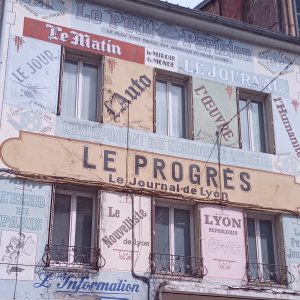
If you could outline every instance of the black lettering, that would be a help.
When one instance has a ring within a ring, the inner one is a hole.
[[[223,170],[224,182],[224,188],[227,189],[234,189],[234,186],[232,186],[228,185],[228,181],[232,181],[233,180],[232,177],[230,177],[226,174],[230,173],[228,174],[233,174],[233,170],[232,170],[229,168]]]
[[[250,179],[250,175],[246,172],[241,172],[240,175],[240,179],[245,185],[240,184],[242,185],[240,185],[241,189],[241,190],[246,191],[244,192],[250,191],[251,188],[250,183],[251,182],[249,182],[244,178]]]
[[[85,168],[96,169],[96,165],[89,164],[88,161],[88,147],[84,146],[84,156],[83,167]]]
[[[104,150],[104,169],[105,171],[116,172],[116,169],[115,168],[111,168],[108,166],[108,162],[115,162],[115,159],[113,158],[111,158],[107,155],[116,155],[116,152],[114,151]]]
[[[162,178],[162,179],[166,180],[166,178],[163,172],[163,171],[165,167],[165,162],[161,159],[154,158],[154,178],[158,178],[157,172],[158,170],[160,174]]]
[[[189,171],[190,181],[192,184],[196,184],[200,185],[200,174],[194,174],[193,171],[195,168],[196,172],[200,172],[200,167],[197,165],[193,164],[189,166]]]
[[[177,162],[173,162],[172,165],[172,179],[177,182],[179,182],[183,180],[183,168],[181,163]],[[178,166],[178,177],[176,177],[176,166]]]
[[[147,166],[147,161],[146,157],[138,155],[135,155],[135,175],[139,175],[139,168],[143,168]],[[141,161],[143,162],[140,162]]]
[[[211,183],[210,181],[211,179],[215,187],[218,187],[217,183],[215,179],[217,176],[217,170],[215,168],[211,167],[207,167],[206,169],[207,173],[207,186],[211,186]]]

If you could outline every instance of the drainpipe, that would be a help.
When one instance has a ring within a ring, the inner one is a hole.
[[[293,5],[292,0],[287,0],[288,11],[289,21],[290,35],[295,36],[296,36],[295,25],[295,21]]]
[[[281,1],[281,8],[283,16],[282,20],[284,25],[284,32],[287,36],[288,35],[290,34],[289,29],[289,22],[287,9],[287,5],[286,0],[282,0],[284,1]]]

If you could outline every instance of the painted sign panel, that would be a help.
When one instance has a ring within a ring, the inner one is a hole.
[[[50,269],[39,273],[32,286],[27,288],[30,290],[31,299],[47,298],[49,294],[52,295],[51,299],[99,299],[122,300],[138,300],[147,298],[147,285],[140,280],[133,279],[132,273],[126,272],[111,272],[102,270],[96,273],[90,273],[90,276],[86,275],[79,275],[74,272],[62,273],[64,272],[56,272]],[[35,298],[31,297],[35,294]],[[8,297],[5,299],[12,299]]]
[[[170,54],[166,52],[162,51],[154,50],[147,48],[145,48],[145,64],[154,67],[161,69],[164,69],[170,71],[177,72],[178,68],[178,55],[174,54]]]
[[[205,278],[215,278],[241,281],[245,275],[246,256],[243,214],[243,210],[234,209],[221,206],[217,206],[201,205],[200,211],[201,217],[201,231],[202,253],[204,259],[205,265],[209,271]]]
[[[91,34],[82,31],[82,28],[78,31],[68,28],[27,18],[24,18],[24,22],[23,35],[40,40],[45,41],[68,47],[103,55],[119,58],[125,60],[144,64],[144,56],[145,58],[144,47],[139,46],[112,39],[108,39],[99,35]]]
[[[253,73],[246,68],[241,71],[236,65],[233,69],[231,66],[221,66],[216,64],[212,64],[199,59],[200,60],[192,59],[187,57],[179,56],[178,61],[178,72],[184,74],[195,77],[198,77],[223,83],[227,85],[231,85],[253,90],[260,91],[265,87],[268,86],[263,92],[271,93],[273,92],[279,95],[285,96],[289,97],[289,86],[287,80],[279,79],[274,80],[271,84],[271,82],[274,78],[272,77]]]
[[[117,188],[126,186],[137,190],[153,192],[160,195],[189,196],[206,201],[211,200],[223,199],[232,202],[250,204],[266,208],[290,210],[297,211],[298,197],[300,190],[300,185],[295,183],[293,176],[232,167],[184,159],[127,149],[37,134],[20,131],[20,137],[7,140],[1,145],[1,153],[2,161],[10,168],[25,172],[56,176],[73,179],[86,180],[110,184]],[[221,189],[220,187],[219,178],[221,178]]]
[[[203,142],[160,135],[153,133],[100,123],[58,116],[56,119],[55,130],[55,135],[61,137],[78,140],[120,147],[128,147],[131,149],[166,155],[170,156],[186,158],[199,161],[206,161],[218,163],[218,151],[216,147]],[[246,151],[229,147],[222,146],[220,149],[220,160],[222,164],[267,171],[272,171],[272,155],[260,152]]]
[[[218,83],[197,78],[193,78],[193,104],[194,126],[194,138],[197,140],[208,143],[215,143],[217,139],[216,132],[222,130],[222,137],[220,140],[220,144],[232,147],[239,147],[239,141],[238,122],[237,118],[233,119],[228,125],[224,126],[237,112],[236,88],[231,86]]]
[[[103,109],[103,122],[109,124],[123,126],[146,131],[153,131],[154,81],[154,73],[153,68],[112,58],[106,57],[105,65],[104,92],[103,100],[104,104]]]
[[[291,284],[293,290],[300,291],[300,217],[292,215],[282,215],[282,219],[284,235],[284,240],[286,260],[286,264],[289,268],[289,270],[295,277],[295,281]]]
[[[49,223],[49,210],[51,185],[27,181],[11,180],[2,178],[0,181],[0,259],[2,263],[0,270],[0,279],[16,279],[16,272],[19,280],[26,281],[30,281],[34,280],[36,265],[41,260],[44,253]]]
[[[151,198],[137,195],[106,192],[102,191],[101,198],[101,227],[100,236],[101,242],[100,246],[101,250],[101,255],[105,257],[106,265],[101,269],[105,270],[124,271],[130,272],[133,264],[135,272],[140,272],[144,273],[149,267],[149,257],[151,249]],[[134,211],[132,211],[132,205],[134,205]]]
[[[101,31],[104,36],[125,41],[134,41],[137,45],[141,45],[145,47],[150,47],[155,50],[177,55],[182,54],[192,57],[196,57],[204,61],[216,62],[221,65],[232,66],[239,69],[246,69],[253,72],[253,46],[242,42],[235,41],[201,32],[146,18],[126,13],[122,11],[83,1],[79,1],[73,0],[72,21],[72,28],[96,34]]]
[[[29,38],[10,35],[10,41],[8,63],[6,78],[5,98],[4,103],[11,106],[25,109],[22,114],[18,122],[11,117],[11,123],[19,123],[26,127],[31,128],[29,123],[37,111],[55,114],[57,107],[57,100],[59,79],[60,59],[60,48],[59,46]],[[32,129],[38,127],[40,122],[38,117],[31,125]]]
[[[300,158],[300,140],[298,141],[300,134],[300,120],[297,112],[298,108],[298,104],[293,100],[288,98],[284,98],[276,95],[272,95],[273,116],[275,133],[276,149],[277,154],[286,154]],[[291,171],[290,169],[291,175],[293,171],[296,173],[297,169]]]

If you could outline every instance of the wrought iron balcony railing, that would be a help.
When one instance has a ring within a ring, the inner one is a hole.
[[[282,266],[271,264],[249,263],[248,263],[246,267],[247,267],[247,272],[248,280],[249,282],[266,283],[271,283],[282,284],[286,285],[292,283],[295,279],[292,273],[289,272],[287,266]]]
[[[95,248],[87,247],[72,246],[58,245],[48,244],[46,247],[47,259],[46,266],[65,267],[82,267],[86,268],[99,269],[99,264],[100,250]]]
[[[207,273],[207,268],[203,264],[203,259],[197,257],[183,256],[166,254],[154,253],[150,253],[151,271],[152,273],[156,273],[168,275],[184,276],[193,277],[198,277],[203,278]]]

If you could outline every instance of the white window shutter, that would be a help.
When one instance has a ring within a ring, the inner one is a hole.
[[[57,111],[57,115],[60,115],[61,113],[61,103],[62,99],[63,81],[64,66],[65,60],[65,48],[66,47],[62,46],[61,53],[61,59],[60,74],[59,89],[58,102]]]
[[[277,246],[278,252],[277,250],[278,256],[278,260],[279,268],[281,269],[285,268],[286,264],[285,255],[285,251],[283,233],[282,220],[282,216],[283,215],[279,214],[275,216],[275,224],[276,232]],[[285,276],[285,278],[280,278],[281,282],[287,282],[287,279],[285,273],[286,272],[281,272],[282,275]]]
[[[195,260],[197,268],[198,266],[197,275],[200,277],[202,274],[201,261],[202,257],[201,242],[201,232],[200,228],[201,228],[200,209],[200,204],[198,203],[193,207],[194,221],[194,231],[195,239],[194,237],[195,243],[195,254],[196,260]],[[205,265],[205,261],[203,264]]]

